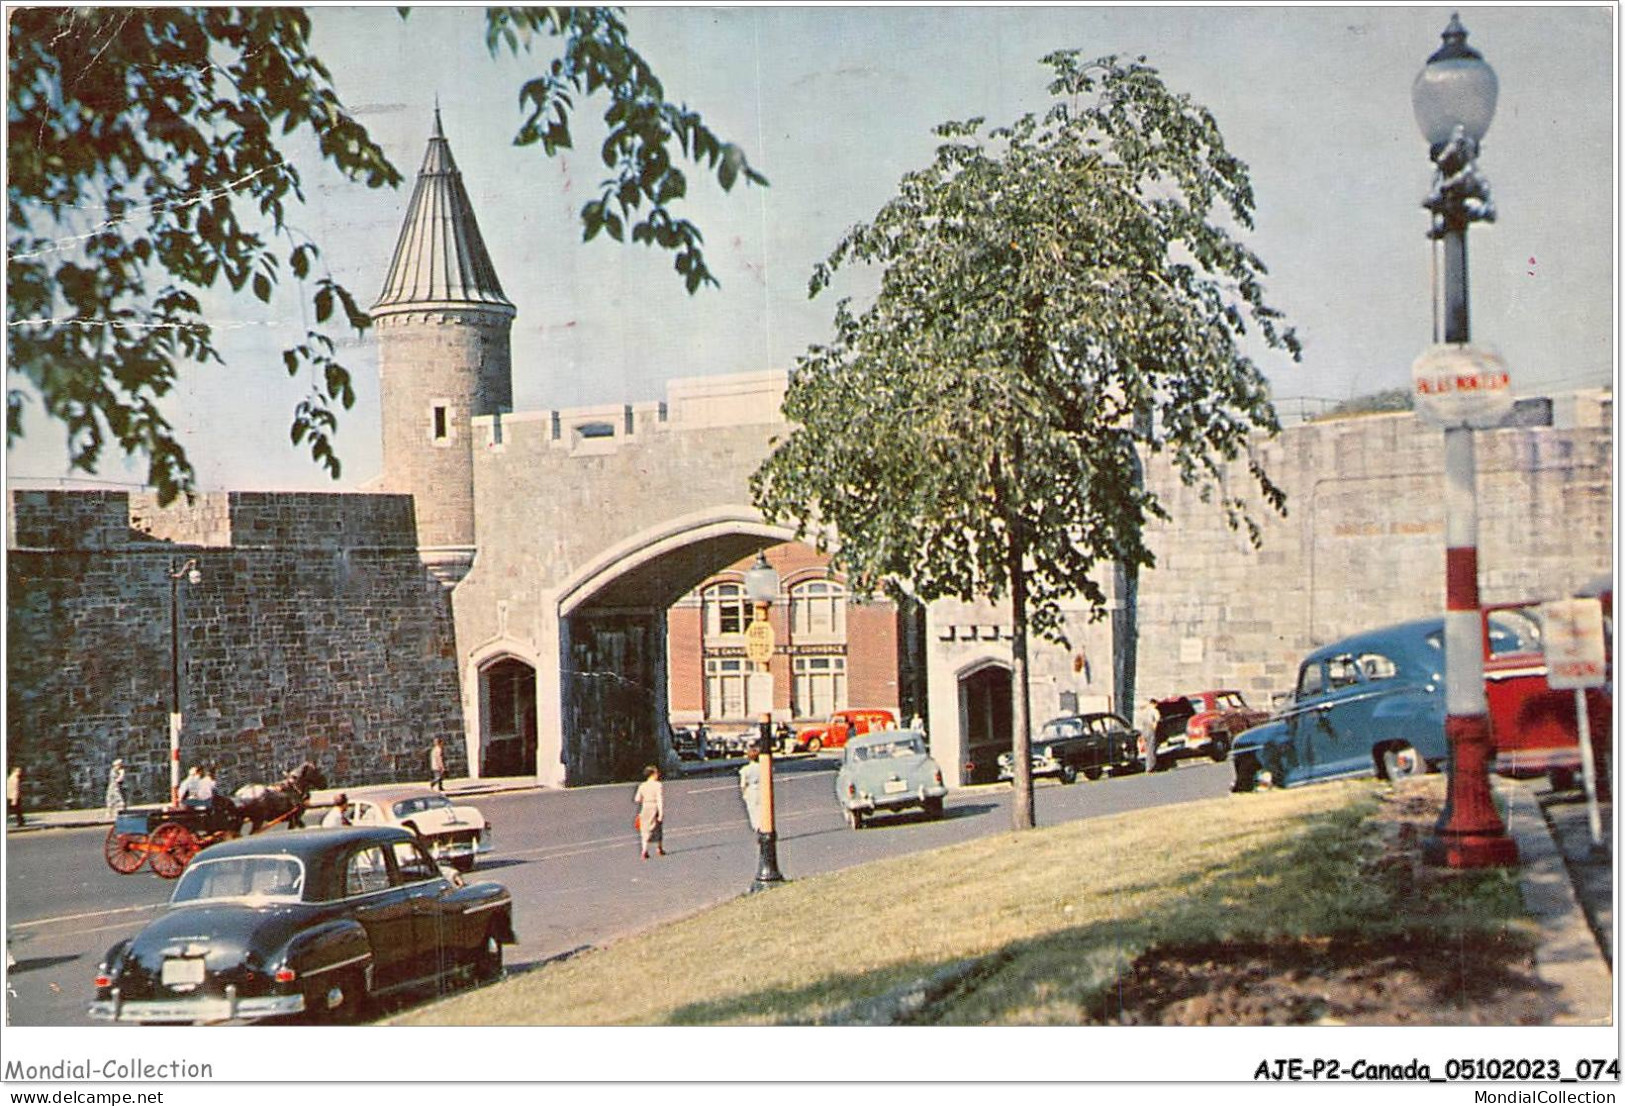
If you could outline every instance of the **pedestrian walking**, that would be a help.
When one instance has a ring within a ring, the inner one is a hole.
[[[111,764],[104,800],[106,811],[110,819],[115,819],[128,805],[124,788],[125,774],[124,763],[121,758],[115,758]]]
[[[444,780],[446,772],[446,761],[443,740],[438,737],[434,739],[430,754],[431,781],[430,786],[435,789],[444,792]]]
[[[761,780],[758,749],[753,743],[746,751],[747,762],[739,770],[739,783],[741,795],[745,805],[750,824],[755,831],[761,832],[760,817],[761,799]]]
[[[634,822],[640,833],[643,860],[648,860],[651,846],[656,849],[657,855],[664,856],[663,837],[664,818],[663,801],[663,785],[658,767],[651,765],[644,768],[645,779],[638,787],[632,800],[640,808]]]
[[[19,765],[15,765],[8,774],[7,789],[7,805],[8,815],[15,819],[15,824],[20,827],[25,824],[22,799],[22,784],[23,768]]]
[[[1157,759],[1156,753],[1157,727],[1161,717],[1155,698],[1147,698],[1136,719],[1136,724],[1141,736],[1143,761],[1145,770],[1150,772],[1155,770]]]
[[[334,796],[332,808],[324,816],[321,823],[321,828],[329,828],[347,826],[351,824],[346,793],[339,793]]]

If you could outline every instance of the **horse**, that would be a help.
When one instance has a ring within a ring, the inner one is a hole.
[[[313,762],[307,761],[288,772],[282,782],[273,785],[253,784],[242,786],[234,793],[232,801],[237,826],[245,820],[251,822],[250,833],[258,832],[265,823],[284,820],[292,827],[303,827],[302,817],[311,792],[327,786],[325,776]]]

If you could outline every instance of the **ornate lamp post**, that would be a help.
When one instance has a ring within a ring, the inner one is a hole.
[[[757,699],[765,694],[766,709],[759,713],[760,731],[758,740],[760,784],[760,824],[757,832],[759,852],[758,870],[751,887],[752,892],[762,890],[784,881],[777,862],[772,763],[772,685],[769,667],[774,645],[774,636],[768,613],[779,589],[779,577],[762,552],[758,552],[756,563],[744,575],[745,592],[754,609],[754,620],[747,633],[747,655],[757,668],[751,677],[753,685],[752,699]]]
[[[1444,259],[1442,287],[1435,283],[1435,343],[1414,366],[1418,413],[1444,428],[1446,567],[1446,736],[1451,754],[1446,808],[1424,850],[1428,862],[1461,868],[1512,865],[1518,853],[1495,807],[1488,782],[1493,746],[1483,674],[1484,632],[1478,592],[1475,429],[1498,425],[1512,402],[1508,374],[1498,356],[1470,345],[1466,236],[1469,223],[1495,219],[1488,185],[1476,167],[1479,145],[1493,118],[1497,93],[1496,75],[1478,52],[1466,45],[1467,32],[1454,13],[1442,36],[1443,42],[1413,82],[1413,108],[1436,168],[1435,186],[1423,205],[1434,215],[1428,237],[1440,244]]]
[[[202,576],[195,559],[189,559],[179,567],[171,569],[168,573],[170,588],[170,715],[169,744],[171,803],[177,803],[181,769],[180,750],[180,738],[183,721],[180,687],[178,590],[182,580],[194,585],[201,582]]]

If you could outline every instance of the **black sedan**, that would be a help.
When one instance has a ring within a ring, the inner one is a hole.
[[[167,910],[137,935],[110,948],[98,971],[90,1016],[118,1023],[191,1023],[301,1015],[332,1021],[354,1021],[372,998],[466,978],[491,979],[501,973],[502,943],[514,943],[511,896],[494,882],[466,883],[454,872],[441,870],[414,834],[396,827],[348,827],[250,836],[215,845],[197,854],[180,878]]]
[[[1097,712],[1081,715],[1068,715],[1049,720],[1032,740],[1031,764],[1033,778],[1054,777],[1071,784],[1080,773],[1094,781],[1105,773],[1122,774],[1136,770],[1140,766],[1134,730],[1126,720],[1115,714]],[[1010,780],[1014,774],[1014,758],[1010,752],[999,755],[999,780]]]

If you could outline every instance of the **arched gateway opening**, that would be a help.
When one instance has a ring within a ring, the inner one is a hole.
[[[1011,749],[1013,721],[1011,670],[1001,662],[989,662],[961,674],[959,681],[960,731],[965,737],[964,783],[988,783],[997,777],[997,755]]]
[[[793,537],[786,529],[768,526],[742,513],[728,517],[689,518],[648,533],[611,550],[561,590],[559,602],[561,758],[567,786],[636,779],[645,763],[672,763],[669,733],[667,613],[674,603],[719,569]]]
[[[534,776],[537,771],[537,727],[536,672],[532,665],[512,657],[504,657],[481,666],[479,673],[480,714],[479,775],[483,778],[510,776]]]

